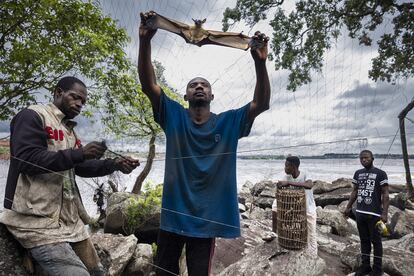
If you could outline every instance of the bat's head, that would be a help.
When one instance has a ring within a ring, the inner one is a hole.
[[[212,100],[214,99],[214,95],[212,93],[211,84],[205,78],[199,77],[195,77],[197,78],[192,79],[187,85],[186,95],[184,96],[184,100],[189,102],[190,107],[192,106],[196,106],[209,105]]]
[[[206,22],[206,18],[202,20],[198,19],[192,19],[194,22],[196,27],[201,27],[203,23],[204,23]]]

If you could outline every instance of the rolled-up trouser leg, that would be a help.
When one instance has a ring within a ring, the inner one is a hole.
[[[76,254],[72,248],[68,243],[55,243],[57,244],[52,244],[35,247],[30,249],[30,252],[32,256],[42,268],[46,272],[51,275],[68,276],[76,275],[81,276],[88,276],[90,275],[87,268]]]
[[[317,247],[318,247],[317,243],[316,224],[316,214],[307,214],[307,229],[308,233],[307,244],[307,251],[316,257],[318,252]]]
[[[71,243],[72,248],[79,257],[86,267],[90,273],[90,274],[95,276],[105,275],[105,271],[101,263],[94,246],[90,238],[87,239],[79,242],[73,243]]]

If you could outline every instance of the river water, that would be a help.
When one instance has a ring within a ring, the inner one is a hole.
[[[355,170],[362,168],[358,159],[302,159],[300,169],[306,170],[308,177],[314,180],[321,180],[331,182],[341,177],[352,178]],[[264,180],[279,180],[283,174],[284,164],[284,160],[257,160],[237,159],[237,179],[239,188],[247,181],[255,183]],[[402,159],[390,159],[384,160],[380,159],[376,159],[374,165],[384,170],[388,175],[390,184],[405,184],[405,175],[403,163]],[[89,179],[77,178],[78,185],[81,191],[85,206],[92,215],[96,212],[96,206],[92,199],[97,183],[101,183],[106,182],[107,177],[103,177],[96,179]],[[164,175],[164,160],[153,162],[153,167],[147,178],[152,184],[157,183],[162,183]],[[119,174],[114,180],[118,184],[121,189],[124,188],[128,191],[132,189],[136,176],[141,172],[138,167],[132,174],[128,175]],[[3,208],[4,193],[9,161],[0,159],[0,209]],[[410,164],[414,164],[414,160],[410,160]]]

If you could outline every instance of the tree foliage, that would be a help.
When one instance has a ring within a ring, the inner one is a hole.
[[[235,22],[244,20],[251,26],[271,16],[270,24],[274,31],[271,43],[271,56],[274,60],[276,69],[286,69],[290,71],[288,89],[295,91],[297,87],[311,81],[311,74],[313,70],[318,72],[322,69],[324,53],[329,49],[344,29],[351,38],[357,38],[360,44],[371,47],[373,34],[386,20],[390,19],[392,26],[392,31],[383,33],[376,43],[378,44],[378,56],[373,59],[369,76],[375,81],[379,80],[383,81],[394,82],[398,79],[412,77],[414,73],[414,3],[409,1],[385,0],[381,1],[375,0],[304,0],[296,1],[294,10],[288,14],[283,8],[284,0],[237,0],[236,7],[228,8],[224,11],[223,28],[226,32]]]
[[[140,85],[137,83],[135,89],[128,91],[124,91],[121,93],[108,93],[106,98],[102,103],[103,111],[102,120],[109,131],[120,137],[126,138],[149,139],[149,148],[146,162],[144,168],[138,176],[132,190],[133,193],[140,193],[142,184],[149,173],[151,169],[153,160],[155,156],[155,140],[162,132],[160,126],[154,121],[152,107],[148,98],[143,92]],[[161,86],[165,94],[171,98],[184,105],[183,98],[178,94],[167,83],[163,74],[165,69],[159,61],[153,61],[154,69],[157,81]],[[129,73],[137,78],[136,70]]]
[[[52,91],[58,79],[66,74],[79,75],[90,81],[89,91],[97,92],[91,94],[93,103],[103,97],[101,93],[129,91],[136,88],[136,82],[127,72],[131,69],[131,64],[127,58],[124,49],[129,39],[125,30],[118,28],[115,21],[109,17],[103,15],[99,7],[90,1],[74,0],[2,0],[0,6],[1,29],[0,40],[0,121],[12,117],[18,109],[36,102],[36,93],[43,88]]]
[[[103,121],[109,130],[120,137],[124,137],[147,138],[152,136],[156,136],[162,131],[159,125],[154,121],[151,104],[148,98],[143,92],[137,80],[135,89],[118,93],[109,92],[106,99],[102,102],[105,111],[103,115]],[[183,104],[182,97],[172,88],[167,84],[163,73],[165,69],[160,62],[154,60],[154,70],[156,75],[157,81],[161,86],[164,92],[171,98]],[[135,69],[131,69],[130,75],[137,78],[137,74]]]

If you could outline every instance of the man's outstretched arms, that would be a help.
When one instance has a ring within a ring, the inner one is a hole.
[[[270,95],[270,84],[268,75],[266,67],[266,63],[268,52],[268,47],[267,43],[269,39],[266,35],[257,31],[251,39],[259,41],[258,45],[264,45],[261,47],[251,48],[251,53],[255,63],[256,77],[256,84],[254,93],[254,97],[250,105],[249,116],[249,121],[253,122],[256,117],[265,110],[269,109]]]
[[[141,18],[141,21],[139,29],[139,37],[140,41],[139,45],[138,68],[139,77],[142,87],[143,92],[147,95],[151,102],[153,109],[157,111],[159,110],[159,106],[161,91],[160,85],[157,85],[156,80],[154,69],[151,60],[151,40],[157,30],[152,30],[146,26],[146,20],[156,15],[151,11],[149,12],[140,14]]]

